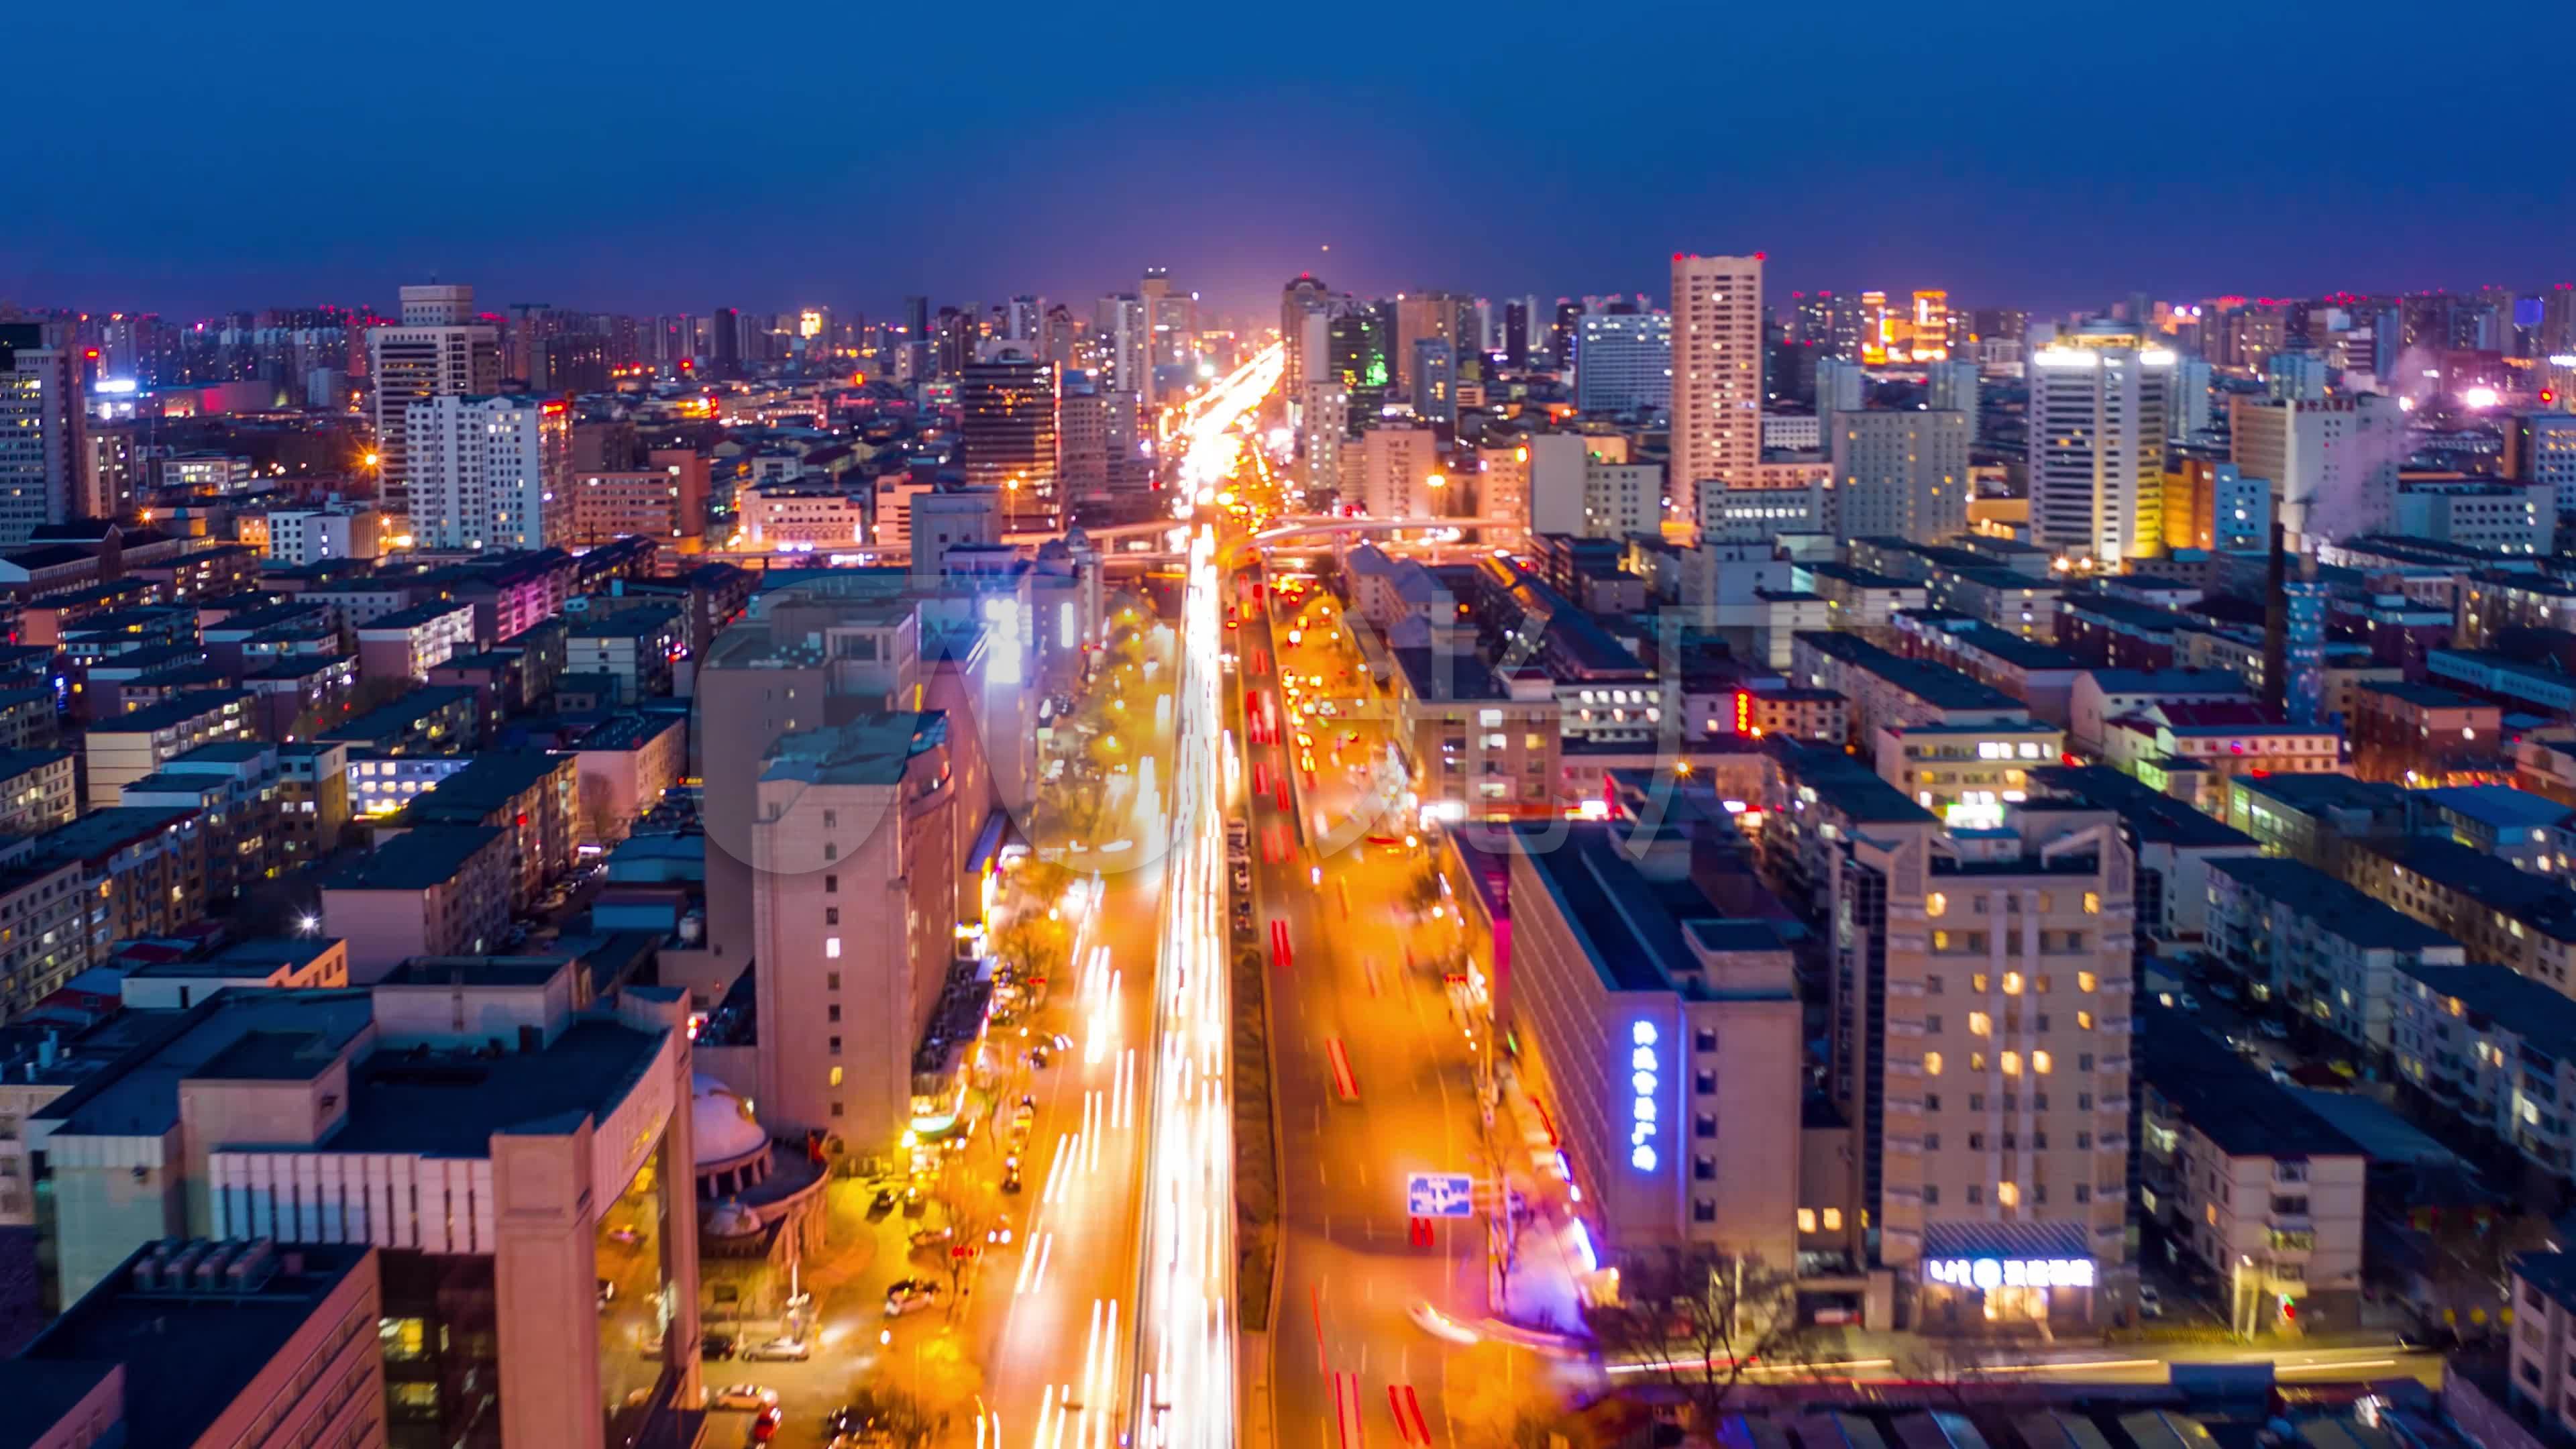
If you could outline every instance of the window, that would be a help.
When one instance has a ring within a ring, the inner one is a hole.
[[[833,861],[837,859],[837,844],[832,842],[826,842],[823,847],[823,859],[827,861]]]
[[[1703,1094],[1713,1093],[1716,1089],[1716,1077],[1714,1072],[1701,1071],[1694,1074],[1694,1091]]]
[[[834,1066],[829,1069],[827,1083],[829,1087],[836,1088],[842,1085],[844,1078],[844,1069],[839,1066]]]
[[[1970,1205],[1982,1205],[1984,1198],[1983,1184],[1971,1184],[1966,1189],[1966,1202]]]
[[[840,914],[837,907],[827,907],[825,911],[825,918],[824,923],[828,926],[836,926],[840,924]]]
[[[1927,1032],[1937,1033],[1943,1030],[1943,1018],[1938,1014],[1930,1014],[1924,1018],[1924,1027]]]
[[[1926,995],[1941,995],[1944,991],[1944,978],[1940,975],[1935,974],[1926,976],[1925,983]]]
[[[2053,1066],[2053,1058],[2047,1050],[2036,1050],[2032,1053],[2031,1062],[2034,1073],[2044,1075],[2051,1073]]]
[[[2079,1131],[2077,1135],[2076,1144],[2079,1150],[2089,1150],[2093,1146],[2092,1135],[2089,1131]]]
[[[1997,1199],[2000,1205],[2007,1207],[2019,1206],[2020,1196],[2018,1184],[2011,1182],[2002,1182],[1997,1187]]]
[[[2001,1053],[2001,1070],[2005,1076],[2020,1076],[2022,1064],[2021,1054],[2017,1051],[2008,1050]]]
[[[1700,1198],[1693,1201],[1693,1220],[1699,1223],[1713,1223],[1716,1218],[1716,1209],[1714,1201],[1710,1199]]]
[[[1925,1112],[1939,1112],[1942,1108],[1942,1102],[1938,1093],[1927,1093],[1925,1099]]]
[[[837,814],[835,810],[825,809],[822,813],[822,826],[827,830],[837,828]]]
[[[1971,1034],[1978,1037],[1988,1037],[1992,1035],[1992,1024],[1990,1014],[1983,1012],[1970,1012],[1968,1016],[1968,1029]]]
[[[1937,1185],[1926,1184],[1922,1190],[1923,1201],[1926,1206],[1937,1206],[1939,1202],[1939,1190]]]
[[[840,972],[827,972],[827,990],[838,991],[841,987],[841,981]]]
[[[829,1115],[836,1117],[842,1116],[844,1110],[842,1102],[835,1100],[829,1104]]]
[[[1821,1220],[1824,1230],[1830,1232],[1841,1231],[1843,1224],[1843,1214],[1840,1208],[1831,1206],[1821,1209]]]
[[[841,1020],[841,1004],[833,1003],[827,1006],[827,1022],[838,1024]]]
[[[1925,908],[1927,916],[1937,918],[1945,916],[1948,904],[1946,894],[1935,891],[1926,896]]]
[[[2088,891],[2083,894],[2083,909],[2086,914],[2099,914],[2101,909],[2101,902],[2098,893]]]
[[[1983,1133],[1973,1132],[1968,1135],[1968,1150],[1973,1151],[1985,1151],[1985,1137]]]
[[[1923,1057],[1923,1068],[1926,1075],[1937,1076],[1941,1074],[1944,1064],[1943,1055],[1938,1051],[1927,1051]]]
[[[1796,1213],[1798,1229],[1800,1233],[1814,1233],[1818,1228],[1817,1214],[1813,1208],[1799,1208]]]
[[[2079,1183],[2073,1187],[2074,1201],[2079,1204],[2089,1203],[2091,1199],[2091,1184]]]
[[[2079,1011],[2076,1015],[2077,1026],[2079,1030],[2088,1031],[2095,1029],[2095,1020],[2093,1014],[2088,1011]]]
[[[840,1036],[835,1035],[828,1038],[828,1054],[835,1056],[840,1055],[842,1050],[842,1040]]]
[[[1714,1140],[1717,1134],[1715,1117],[1710,1114],[1700,1114],[1695,1117],[1694,1134],[1698,1140]]]
[[[1986,973],[1974,973],[1971,977],[1971,991],[1978,994],[1986,994],[1990,989],[1990,979]]]
[[[830,936],[825,939],[825,948],[824,952],[826,959],[839,959],[842,953],[841,949],[842,941],[839,936]]]
[[[1973,1072],[1983,1072],[1987,1070],[1988,1060],[1984,1052],[1972,1052],[1969,1061],[1969,1069]]]
[[[823,889],[826,894],[836,894],[838,887],[838,879],[836,874],[826,874],[823,879]]]
[[[2080,1070],[2088,1072],[2094,1070],[2094,1059],[2091,1053],[2079,1053],[2078,1061]]]
[[[2088,993],[2095,992],[2098,988],[2098,978],[2095,973],[2088,971],[2080,971],[2077,978],[2079,991]]]
[[[1984,1093],[1970,1093],[1968,1099],[1968,1109],[1972,1112],[1983,1112],[1987,1106]]]
[[[2018,995],[2022,992],[2024,983],[2022,974],[2018,972],[2006,972],[2003,977],[2003,992],[2008,995]]]
[[[1693,1172],[1696,1181],[1714,1181],[1716,1176],[1715,1158],[1705,1155],[1695,1156]]]
[[[1694,1050],[1701,1052],[1714,1052],[1717,1048],[1717,1036],[1713,1029],[1700,1029],[1695,1032],[1694,1041]]]

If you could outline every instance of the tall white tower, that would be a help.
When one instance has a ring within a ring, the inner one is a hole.
[[[2126,323],[2094,320],[2034,353],[2029,368],[2029,466],[2033,542],[2105,563],[2162,552],[2162,479],[2177,357],[2170,349],[2146,346],[2139,330]]]
[[[1764,256],[1699,256],[1676,253],[1673,260],[1672,311],[1671,493],[1676,510],[1686,517],[1699,518],[1698,496],[1702,483],[1751,486],[1760,460],[1763,389],[1762,282]]]

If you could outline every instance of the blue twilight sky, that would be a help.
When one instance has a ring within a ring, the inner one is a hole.
[[[1774,289],[1948,286],[1956,303],[2068,308],[2126,296],[2539,285],[2576,276],[2576,188],[2568,185],[2564,59],[2576,20],[2563,4],[2487,10],[2451,28],[2418,4],[1908,4],[1460,5],[874,4],[401,6],[131,1],[16,6],[0,300],[190,316],[222,308],[377,301],[408,280],[473,281],[484,298],[641,313],[824,304],[881,314],[915,291],[943,300],[1096,296],[1159,262],[1222,305],[1267,305],[1300,269],[1363,293],[1439,286],[1493,295],[1667,290],[1670,253],[1768,250]]]

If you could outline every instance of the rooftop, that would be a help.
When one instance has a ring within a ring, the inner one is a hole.
[[[186,1011],[137,1013],[151,1018],[157,1030],[112,1067],[96,1072],[39,1111],[38,1118],[56,1123],[55,1135],[160,1137],[178,1124],[179,1085],[252,1032],[280,1034],[344,1045],[369,1027],[373,1011],[370,996],[363,990],[264,990],[224,991]]]
[[[318,734],[317,739],[373,744],[408,733],[436,713],[460,703],[472,706],[478,697],[476,688],[466,685],[430,685],[413,688],[393,701]]]
[[[357,631],[362,637],[370,633],[403,631],[428,625],[448,618],[461,612],[470,614],[473,606],[469,603],[455,600],[433,600],[384,614],[365,624],[357,626]]]
[[[464,768],[440,780],[433,789],[413,799],[405,808],[402,818],[414,824],[477,824],[496,811],[504,810],[557,774],[571,772],[574,763],[567,757],[536,750],[494,750],[473,754]]]
[[[1850,633],[1801,630],[1795,636],[1796,642],[1837,661],[1864,671],[1940,709],[2016,711],[2025,709],[2022,703],[1956,670],[1940,664],[1903,658]]]
[[[684,721],[677,716],[661,714],[626,714],[613,717],[581,737],[575,748],[582,751],[633,750],[641,748],[682,725]]]
[[[373,1249],[360,1245],[300,1244],[277,1251],[281,1271],[254,1292],[152,1292],[135,1287],[131,1273],[121,1266],[49,1325],[15,1359],[0,1361],[0,1397],[12,1410],[0,1419],[0,1449],[19,1449],[42,1440],[112,1366],[123,1365],[122,1442],[132,1445],[188,1446],[201,1440],[261,1372],[267,1369],[350,1272],[364,1263]],[[158,1245],[147,1244],[134,1255],[142,1258]]]
[[[1782,736],[1770,736],[1761,742],[1797,788],[1810,789],[1836,812],[1854,823],[1929,824],[1935,820],[1931,813],[1875,772],[1868,764],[1832,746],[1804,744]]]
[[[1545,822],[1514,826],[1515,832],[1538,839],[1562,828],[1562,843],[1552,850],[1532,849],[1523,853],[1608,987],[1624,991],[1668,991],[1703,1000],[1713,995],[1700,975],[1693,940],[1709,951],[1785,951],[1787,947],[1769,922],[1725,919],[1704,891],[1684,875],[1668,878],[1645,869],[1623,848],[1618,830],[1607,822],[1564,824]],[[1688,842],[1668,835],[1651,849],[1687,852]]]
[[[2439,996],[2460,1002],[2464,1010],[2504,1024],[2513,1034],[2559,1056],[2576,1051],[2576,1002],[2555,990],[2497,963],[2471,963],[2463,965],[2401,965],[2401,971]]]
[[[254,696],[241,692],[224,690],[185,691],[158,704],[92,723],[92,733],[144,733],[177,726],[232,707],[237,709],[251,702]]]
[[[900,781],[910,758],[946,741],[946,719],[943,711],[898,712],[867,715],[832,728],[800,732],[780,738],[771,748],[762,779],[800,779],[814,784],[891,785]]]
[[[2576,891],[2554,880],[2518,869],[2507,860],[2447,839],[2414,836],[2384,851],[2395,864],[2560,942],[2576,941]]]
[[[2458,947],[2458,943],[2440,930],[2423,924],[2338,879],[2293,859],[2249,855],[2212,860],[2209,867],[2263,898],[2287,905],[2346,939],[2361,943],[2366,948],[2393,948],[2404,952]]]
[[[231,977],[262,979],[281,970],[292,971],[304,969],[340,945],[339,938],[317,937],[259,937],[237,942],[200,959],[145,963],[130,970],[129,976],[190,978]]]
[[[642,638],[664,630],[679,627],[682,611],[674,605],[654,605],[603,612],[593,611],[582,613],[571,621],[569,633],[576,638]]]
[[[71,860],[102,860],[131,845],[198,815],[196,806],[119,806],[92,811],[69,823],[35,837],[29,863],[54,864]]]
[[[2523,829],[2565,825],[2576,810],[2546,797],[2505,785],[2447,786],[2423,792],[2437,806],[2480,824],[2499,829]]]
[[[425,890],[453,880],[474,855],[502,837],[498,827],[476,825],[434,824],[412,829],[381,842],[366,857],[347,866],[323,883],[326,888],[340,890]]]
[[[2289,1090],[2195,1024],[2182,1012],[2150,1003],[2139,1004],[2138,1066],[2141,1079],[2192,1127],[2230,1156],[2301,1160],[2316,1156],[2363,1156],[2361,1147],[2291,1094]]]
[[[1426,647],[1389,649],[1388,653],[1405,676],[1408,691],[1419,700],[1431,703],[1460,702],[1507,702],[1510,691],[1477,656],[1460,651],[1435,651]]]
[[[74,757],[73,752],[65,749],[19,749],[15,750],[0,750],[0,779],[12,779],[21,775],[53,765],[71,761]]]
[[[2189,804],[2151,788],[2130,775],[2104,765],[2072,766],[2050,765],[2030,770],[2031,781],[2040,787],[2119,814],[2141,842],[2191,848],[2238,848],[2251,855],[2257,848],[2255,840]]]
[[[2213,669],[2170,668],[2151,670],[2127,669],[2094,669],[2086,675],[2103,695],[2184,696],[2248,696],[2244,681],[2231,671]]]

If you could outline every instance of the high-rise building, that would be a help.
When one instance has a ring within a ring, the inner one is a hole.
[[[1846,537],[1892,537],[1918,543],[1938,543],[1965,531],[1968,458],[1971,438],[1968,414],[1953,410],[1890,409],[1835,413],[1826,420],[1841,530]]]
[[[742,320],[737,308],[718,308],[713,315],[710,360],[710,366],[714,376],[722,381],[743,377]]]
[[[1531,312],[1527,302],[1517,299],[1505,302],[1502,326],[1502,351],[1505,364],[1515,370],[1526,368],[1529,362]]]
[[[74,350],[66,342],[49,345],[44,324],[0,323],[0,546],[23,545],[39,527],[67,521],[81,503],[90,460]]]
[[[2296,549],[2383,528],[2393,515],[2400,467],[2409,450],[2404,415],[2394,399],[2374,393],[2314,402],[2288,402],[2266,397],[2233,396],[2230,410],[2231,459],[2244,475],[2271,480],[2280,520]]]
[[[1151,338],[1151,364],[1156,367],[1190,365],[1196,361],[1198,323],[1196,294],[1175,289],[1167,268],[1148,267],[1137,291],[1147,304]],[[1155,394],[1149,378],[1146,387],[1149,403]]]
[[[1104,295],[1095,305],[1094,334],[1099,338],[1108,361],[1109,385],[1115,390],[1149,396],[1152,336],[1147,303],[1134,293]]]
[[[1660,412],[1672,406],[1674,364],[1671,315],[1658,311],[1618,314],[1587,313],[1580,321],[1576,382],[1577,406],[1588,416]]]
[[[1476,350],[1472,338],[1462,341],[1460,318],[1462,306],[1472,306],[1472,300],[1442,292],[1400,294],[1395,304],[1394,358],[1398,372],[1397,387],[1403,396],[1418,402],[1417,381],[1412,370],[1417,341],[1434,337],[1450,345],[1453,368],[1456,359]]]
[[[1953,360],[1932,363],[1927,368],[1927,405],[1934,410],[1959,411],[1966,416],[1966,433],[1971,447],[1978,437],[1982,421],[1980,369],[1973,360],[1959,360],[1955,352]]]
[[[1817,415],[1822,418],[1841,412],[1862,410],[1868,405],[1870,387],[1866,371],[1860,363],[1826,355],[1816,361],[1815,399]]]
[[[561,400],[518,396],[440,396],[413,403],[404,428],[412,469],[410,528],[421,547],[444,549],[536,549],[557,545],[571,538],[570,476],[571,429],[568,405]]]
[[[1285,358],[1284,388],[1286,396],[1294,400],[1302,396],[1306,375],[1306,320],[1308,315],[1328,305],[1329,292],[1325,284],[1310,273],[1301,273],[1282,289],[1280,332]]]
[[[2161,493],[2176,355],[2167,348],[2145,346],[2139,328],[2105,320],[2085,323],[2031,357],[2028,437],[2032,542],[2104,562],[2159,554],[2164,532]]]
[[[2576,513],[2576,416],[2562,412],[2519,413],[2504,421],[2503,474],[2519,482],[2551,485],[2557,510],[2563,514]]]
[[[2210,429],[2213,419],[2212,392],[2212,367],[2203,357],[2178,354],[2174,372],[2174,410],[2169,424],[2174,441],[2189,441]]]
[[[402,326],[369,328],[367,339],[373,427],[379,461],[380,495],[390,510],[400,512],[413,479],[408,440],[408,418],[412,404],[440,397],[490,395],[498,390],[503,371],[499,329],[473,321],[473,293],[470,285],[405,286],[401,288]]]
[[[1454,426],[1457,420],[1456,357],[1450,343],[1437,337],[1416,338],[1413,351],[1413,395],[1416,414],[1425,419]]]
[[[1702,483],[1750,486],[1759,465],[1763,389],[1762,282],[1764,254],[1746,256],[1674,255],[1672,305],[1673,378],[1670,488],[1676,508],[1689,518],[1699,518],[1698,495]]]
[[[1088,373],[1073,371],[1060,373],[1057,480],[1067,503],[1106,495],[1109,487],[1109,422],[1110,400]]]
[[[992,355],[965,365],[958,393],[960,413],[960,454],[968,484],[992,488],[1005,502],[1005,516],[1013,530],[1049,530],[1059,525],[1062,507],[1056,474],[1059,425],[1057,376],[1052,365],[1012,348],[1002,348]]]
[[[1370,309],[1353,307],[1332,318],[1328,325],[1329,370],[1344,389],[1347,431],[1352,436],[1377,424],[1390,389],[1389,342],[1380,314]]]
[[[2313,403],[2323,401],[2327,390],[2327,368],[2325,359],[2317,352],[2303,348],[2294,348],[2275,353],[2264,361],[2268,395],[2275,400],[2298,403]]]
[[[1339,489],[1343,452],[1349,441],[1348,393],[1340,381],[1328,372],[1310,377],[1303,390],[1300,443],[1305,482],[1310,493],[1326,493]]]

